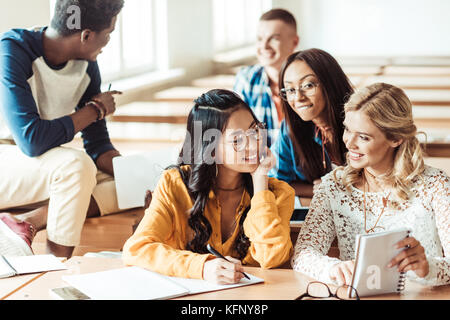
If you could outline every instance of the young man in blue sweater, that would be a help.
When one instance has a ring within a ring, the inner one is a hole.
[[[14,29],[3,34],[0,39],[0,206],[4,210],[39,203],[44,205],[32,211],[16,216],[4,213],[0,216],[0,224],[6,225],[28,244],[29,250],[23,249],[24,254],[31,253],[31,242],[35,231],[47,227],[47,251],[58,256],[70,257],[75,246],[79,244],[81,231],[86,216],[102,215],[118,211],[113,178],[112,158],[121,155],[111,143],[104,118],[115,111],[114,95],[121,93],[117,91],[100,92],[101,78],[96,59],[108,42],[115,27],[117,17],[124,4],[124,0],[57,0],[55,13],[50,26],[32,30]],[[82,135],[85,151],[61,146],[71,141],[79,131]]]

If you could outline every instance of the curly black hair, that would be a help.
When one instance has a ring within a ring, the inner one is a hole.
[[[87,29],[89,29],[95,32],[100,32],[110,27],[112,19],[120,13],[124,5],[124,0],[57,0],[53,17],[51,23],[51,27],[57,31],[62,36],[69,36]],[[76,11],[72,10],[73,8],[77,9],[80,15],[80,28],[71,28],[68,22]]]

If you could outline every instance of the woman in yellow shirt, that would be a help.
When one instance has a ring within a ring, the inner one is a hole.
[[[277,267],[289,260],[292,252],[289,221],[294,207],[294,190],[286,183],[266,175],[274,165],[275,158],[266,146],[267,134],[262,123],[258,121],[248,106],[234,92],[218,89],[209,91],[197,99],[188,117],[186,138],[177,165],[164,172],[153,194],[152,201],[136,231],[124,245],[123,256],[125,264],[138,266],[167,275],[202,279],[222,284],[239,282],[243,275],[242,264],[267,268]],[[232,262],[226,261],[209,254],[206,248],[208,243]]]

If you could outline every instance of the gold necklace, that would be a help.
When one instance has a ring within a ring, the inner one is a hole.
[[[322,142],[322,158],[323,168],[326,169],[326,165],[325,150],[325,144],[329,143],[328,142],[326,134],[324,134],[324,130],[320,127],[316,126],[315,131],[315,138],[317,138],[319,133],[320,133]]]
[[[387,205],[388,200],[391,192],[388,193],[387,197],[382,197],[383,206],[382,210],[377,219],[373,227],[367,230],[366,204],[366,187],[367,181],[365,175],[366,170],[364,170],[363,175],[364,182],[363,185],[364,192],[363,193],[364,200],[363,205],[364,203],[364,227],[366,234],[373,232],[374,232],[377,227],[378,221],[379,222],[383,214]],[[378,227],[379,228],[385,229],[384,228],[384,227]]]
[[[242,188],[243,186],[243,184],[239,185],[238,187],[231,189],[221,188],[217,186],[215,187],[219,190],[229,192],[238,190]]]

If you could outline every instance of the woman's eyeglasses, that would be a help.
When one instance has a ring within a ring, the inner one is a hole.
[[[268,134],[265,132],[266,128],[265,123],[259,122],[255,124],[255,126],[249,129],[245,133],[242,129],[233,134],[233,140],[229,142],[233,145],[234,150],[237,152],[243,151],[249,143],[256,143],[260,141],[264,138],[264,134]]]
[[[295,99],[296,98],[298,94],[309,97],[313,96],[316,94],[316,90],[319,84],[311,81],[306,83],[300,87],[296,88],[284,88],[280,90],[280,96],[283,100],[287,101],[291,101]]]
[[[318,298],[320,299],[333,298],[341,300],[360,300],[359,296],[356,290],[352,286],[346,285],[341,286],[337,288],[335,293],[333,293],[326,283],[319,282],[315,281],[308,284],[306,292],[295,299],[296,300],[301,300],[307,298]]]

